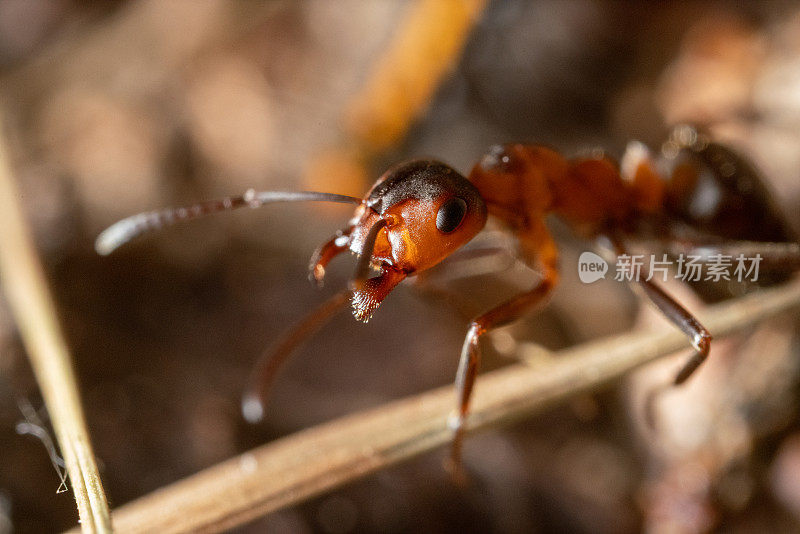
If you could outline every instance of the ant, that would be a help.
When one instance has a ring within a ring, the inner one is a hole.
[[[630,244],[638,239],[655,239],[668,250],[697,250],[707,254],[738,251],[763,251],[765,263],[774,262],[778,275],[773,281],[786,279],[788,262],[797,261],[798,247],[788,224],[772,203],[769,191],[751,164],[730,149],[713,141],[690,125],[675,128],[657,159],[641,143],[630,143],[620,165],[604,154],[568,159],[548,147],[524,144],[495,145],[473,168],[467,178],[436,160],[415,160],[392,167],[381,176],[363,199],[343,195],[315,192],[253,192],[183,208],[143,213],[121,220],[101,233],[94,248],[104,256],[138,235],[183,220],[242,207],[258,208],[270,202],[323,201],[356,204],[355,212],[347,226],[321,245],[311,257],[309,278],[321,285],[330,260],[347,250],[359,256],[352,282],[301,322],[258,366],[243,401],[243,416],[253,422],[264,416],[264,393],[284,361],[297,346],[349,300],[356,319],[366,323],[390,292],[404,279],[434,267],[476,236],[484,227],[489,215],[498,218],[517,239],[522,260],[542,275],[538,285],[472,319],[465,338],[456,375],[457,408],[449,422],[454,434],[450,466],[459,468],[465,422],[481,358],[480,339],[492,329],[510,323],[546,301],[559,280],[558,248],[545,222],[550,213],[560,217],[580,238],[605,239],[617,255],[628,254]],[[640,278],[631,282],[662,314],[686,335],[694,351],[675,377],[674,385],[683,384],[708,357],[713,335],[691,313],[653,281]]]

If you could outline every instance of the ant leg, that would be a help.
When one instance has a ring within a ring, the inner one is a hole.
[[[543,279],[537,287],[502,304],[473,320],[470,325],[462,350],[456,380],[456,386],[458,406],[457,411],[449,422],[454,434],[449,469],[460,479],[462,447],[464,435],[464,424],[469,411],[470,399],[480,363],[481,356],[479,344],[480,338],[492,329],[512,322],[534,307],[543,303],[557,283],[558,274],[554,270],[546,272]]]
[[[712,337],[709,331],[686,309],[652,281],[637,279],[638,286],[649,300],[677,327],[689,338],[695,352],[678,373],[674,381],[675,386],[685,382],[706,359],[709,353]],[[620,255],[629,253],[620,239],[616,236],[607,236],[614,246],[616,253]]]
[[[365,293],[371,307],[369,313],[379,304],[385,294],[405,277],[405,272],[401,276],[391,272],[385,272],[379,277],[367,279],[369,272],[369,263],[377,234],[385,225],[386,221],[379,221],[371,229],[366,241],[367,243],[357,266],[355,278],[350,287],[337,293],[307,316],[299,323],[273,348],[263,354],[251,375],[242,403],[242,412],[245,419],[253,424],[263,419],[266,394],[273,383],[279,370],[302,342],[314,333],[322,326],[351,299]],[[349,230],[338,233],[315,252],[312,258],[312,276],[318,271],[315,267],[319,265],[324,276],[324,266],[336,255],[347,249]]]
[[[333,258],[345,251],[349,249],[349,240],[352,227],[339,231],[325,243],[315,250],[309,262],[309,280],[315,283],[318,287],[322,287],[327,266]]]
[[[691,358],[685,363],[676,376],[673,384],[682,385],[708,357],[712,337],[709,331],[687,310],[653,282],[641,280],[639,284],[644,293],[662,313],[688,337],[695,351]]]
[[[337,293],[308,315],[290,331],[285,336],[276,346],[263,353],[253,368],[242,402],[242,412],[245,419],[252,423],[260,421],[263,416],[266,397],[269,389],[273,384],[279,370],[303,341],[312,335],[346,304],[352,293],[348,288]],[[348,249],[351,227],[339,231],[312,254],[309,267],[309,278],[321,287],[325,274],[325,268],[333,258]]]
[[[518,235],[523,256],[530,263],[537,263],[542,269],[542,279],[536,287],[529,291],[507,301],[474,319],[471,323],[462,348],[455,384],[456,388],[458,406],[449,423],[454,432],[450,459],[448,468],[457,480],[464,480],[461,462],[464,433],[464,424],[468,415],[471,396],[480,363],[479,338],[491,330],[514,321],[538,305],[542,305],[558,282],[557,259],[557,248],[542,220],[530,228],[520,231]]]
[[[471,277],[503,272],[512,268],[517,264],[519,255],[516,245],[507,232],[497,232],[487,233],[484,240],[487,244],[480,244],[474,247],[475,240],[466,246],[445,259],[439,264],[423,273],[426,279],[434,278],[438,281],[449,282]]]
[[[492,235],[491,240],[498,244],[462,249],[455,253],[433,268],[422,272],[413,277],[412,287],[421,297],[430,299],[436,303],[443,302],[455,311],[458,316],[468,321],[475,317],[475,311],[468,301],[455,291],[441,287],[447,283],[471,277],[503,272],[514,267],[518,260],[516,246],[511,244],[507,232],[493,232],[498,236]]]
[[[277,345],[262,354],[250,375],[242,402],[242,415],[250,423],[258,422],[263,418],[267,395],[280,369],[293,353],[298,346],[323,326],[334,314],[345,306],[350,297],[351,292],[348,288],[335,294],[307,316],[290,331],[284,337]]]

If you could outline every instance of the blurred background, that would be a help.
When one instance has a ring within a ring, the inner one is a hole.
[[[109,500],[116,507],[252,447],[336,417],[452,382],[467,321],[444,304],[406,286],[393,292],[366,327],[342,312],[305,345],[278,380],[263,425],[248,426],[239,415],[240,394],[252,364],[287,329],[345,283],[353,270],[352,257],[333,263],[324,289],[316,290],[305,277],[311,251],[347,222],[350,207],[324,204],[282,205],[215,216],[150,235],[103,259],[93,252],[93,239],[105,226],[132,213],[260,189],[315,189],[361,196],[389,163],[431,155],[466,173],[491,144],[514,141],[545,143],[571,156],[599,147],[618,158],[631,138],[658,149],[674,123],[694,121],[756,162],[796,229],[800,211],[800,5],[796,2],[627,2],[606,0],[452,2],[447,0],[306,2],[4,0],[0,2],[0,103],[4,136],[77,367],[87,417]],[[669,379],[679,362],[669,361],[523,423],[469,438],[464,454],[472,485],[457,489],[443,470],[440,450],[234,530],[238,532],[708,532],[795,532],[800,530],[800,427],[796,418],[798,365],[794,317],[784,317],[716,344],[710,363],[683,390],[669,393],[657,406],[662,424],[649,431],[640,416],[643,394]],[[0,533],[54,532],[71,527],[78,521],[71,492],[57,493],[59,480],[42,441],[18,426],[30,405],[47,426],[47,416],[11,318],[0,298]],[[556,349],[653,321],[625,286],[612,281],[586,286],[577,282],[577,256],[592,244],[575,240],[554,221],[562,247],[563,281],[548,309],[509,328],[504,349],[517,338]],[[533,283],[524,268],[439,282],[478,312]],[[488,342],[485,371],[509,363]],[[692,310],[704,304],[682,287],[670,287]]]

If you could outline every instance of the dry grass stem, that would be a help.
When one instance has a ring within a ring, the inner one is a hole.
[[[18,200],[19,194],[14,184],[3,144],[0,139],[0,283],[18,327],[44,398],[67,469],[70,481],[78,507],[82,530],[87,533],[111,532],[110,514],[96,465],[79,399],[77,386],[68,351],[59,327],[54,306],[48,290],[43,270],[39,261]]]
[[[231,459],[141,498],[115,511],[114,520],[119,532],[138,533],[219,532],[303,500],[447,443],[452,437],[445,420],[455,405],[453,387],[447,386],[294,434]],[[528,416],[577,393],[595,389],[654,359],[688,347],[685,337],[667,324],[657,331],[638,331],[589,343],[562,351],[548,365],[534,369],[519,363],[484,375],[478,380],[469,427],[474,430]],[[700,318],[718,338],[800,304],[800,280],[782,287],[762,291],[709,309]],[[538,348],[522,344],[519,356]]]

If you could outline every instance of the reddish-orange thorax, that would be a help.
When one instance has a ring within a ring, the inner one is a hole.
[[[644,213],[651,213],[661,208],[663,189],[657,177],[645,166],[638,169],[633,177],[623,178],[615,162],[604,156],[568,160],[553,150],[540,146],[515,144],[496,147],[473,168],[469,178],[487,201],[489,212],[514,227],[523,228],[530,226],[533,219],[540,219],[550,213],[556,214],[569,224],[577,234],[588,237],[594,236],[611,224],[620,229],[632,223]]]

